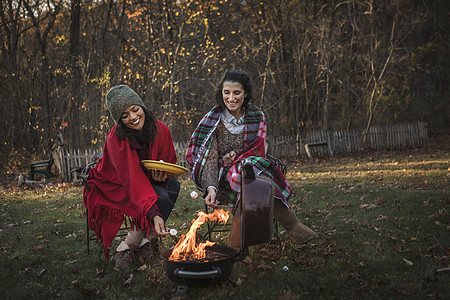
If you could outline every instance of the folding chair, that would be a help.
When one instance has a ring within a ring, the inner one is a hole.
[[[84,188],[86,188],[90,192],[90,188],[87,182],[88,177],[89,173],[90,170],[95,167],[98,161],[102,156],[102,153],[98,153],[98,154],[94,156],[93,161],[83,168],[80,174],[80,176],[82,180]],[[85,207],[86,221],[86,237],[87,253],[90,254],[90,242],[92,241],[96,241],[97,239],[95,233],[90,231],[89,226],[88,213],[88,209],[89,208]],[[119,236],[126,236],[128,229],[129,231],[129,227],[120,227],[120,233],[116,235]],[[100,244],[101,248],[104,245]]]
[[[91,188],[89,186],[87,182],[89,171],[96,166],[97,163],[99,158],[103,156],[102,155],[101,152],[99,157],[94,156],[94,161],[90,163],[85,167],[82,170],[80,176],[81,177],[84,188],[88,190],[90,192]],[[88,209],[85,205],[86,233],[86,237],[87,253],[90,254],[90,241],[97,240],[96,236],[94,232],[90,232],[89,227],[88,213]]]
[[[207,222],[207,231],[202,238],[203,240],[207,235],[211,241],[211,236],[213,232],[227,232],[231,230],[231,224],[228,223],[224,225],[220,226],[220,228],[215,228],[215,224],[210,223],[212,222]],[[255,192],[255,186],[251,184],[252,180],[242,180],[242,197],[252,197],[248,196]],[[273,231],[272,233],[275,237],[278,242],[279,248],[280,253],[282,249],[282,244],[281,239],[279,235],[278,222],[273,217]],[[270,155],[265,156],[274,163],[282,172],[284,174],[286,173],[286,169],[282,162],[278,159]],[[246,167],[245,166],[242,168],[241,175],[243,179],[245,176]],[[205,203],[205,212],[208,213],[209,208]],[[273,192],[272,195],[272,208],[273,210]],[[246,187],[250,191],[246,193]],[[241,233],[246,231],[241,229]],[[247,235],[246,240],[250,240]],[[253,169],[251,169],[251,173],[253,173]],[[259,242],[254,241],[255,244]],[[244,202],[244,198],[241,202]],[[249,167],[252,168],[251,164]]]

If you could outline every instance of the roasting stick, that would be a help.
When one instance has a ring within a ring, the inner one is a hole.
[[[177,243],[178,243],[179,239],[176,235],[177,235],[177,230],[172,228],[172,230],[171,228],[168,232],[170,237]]]
[[[199,243],[205,242],[206,238],[209,236],[210,236],[218,222],[219,221],[215,221],[208,227],[208,231],[200,238]],[[202,200],[205,201],[205,199],[201,197],[199,197],[197,192],[195,191],[191,191],[190,195],[192,199],[197,199],[197,198]]]
[[[210,226],[208,231],[206,233],[205,232],[201,238],[200,237],[199,243],[205,242],[206,238],[212,233],[215,227],[218,223],[218,221],[214,221]]]

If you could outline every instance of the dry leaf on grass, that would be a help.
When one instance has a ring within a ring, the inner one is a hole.
[[[147,265],[145,264],[144,264],[137,269],[137,270],[143,272],[141,271],[145,271],[147,269]]]
[[[410,261],[404,258],[403,259],[403,260],[406,264],[408,266],[413,266],[413,262]]]
[[[266,273],[264,270],[262,273],[261,271],[258,275],[258,279],[262,278]]]
[[[239,277],[236,281],[236,285],[239,286],[243,285],[242,284],[242,279],[240,278]]]
[[[294,259],[295,262],[303,265],[308,264],[312,263],[311,262],[309,258],[306,254],[302,255],[301,257],[297,258]]]
[[[370,209],[375,208],[378,206],[375,204],[362,204],[358,207],[363,208]]]
[[[266,263],[262,260],[260,264],[256,267],[259,269],[266,270],[271,270],[274,268],[270,265],[264,264]]]
[[[130,274],[129,278],[124,282],[124,285],[131,285],[133,278],[133,274]]]
[[[443,272],[450,271],[450,269],[448,266],[447,268],[443,268],[437,269],[436,273],[437,272]]]
[[[377,219],[375,220],[378,221],[383,220],[387,220],[388,218],[388,216],[379,215]]]
[[[248,256],[246,256],[245,259],[242,260],[242,262],[249,265],[253,264],[253,263],[252,259]]]

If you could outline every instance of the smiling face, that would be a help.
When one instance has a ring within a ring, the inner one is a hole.
[[[233,116],[238,119],[243,115],[243,111],[242,104],[243,106],[245,96],[246,96],[243,85],[239,82],[225,81],[223,84],[222,92],[222,96],[224,103],[226,107]]]
[[[143,127],[145,120],[145,113],[141,106],[137,105],[130,105],[122,112],[121,116],[121,120],[125,127],[138,131],[141,131]]]

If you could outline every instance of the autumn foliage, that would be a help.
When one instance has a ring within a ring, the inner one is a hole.
[[[1,152],[41,153],[51,148],[57,131],[62,130],[68,147],[83,148],[102,144],[112,122],[104,106],[103,96],[111,86],[121,83],[129,84],[140,94],[149,108],[170,127],[176,141],[186,141],[202,115],[214,104],[213,93],[216,84],[225,70],[233,68],[246,70],[253,77],[255,102],[265,111],[269,124],[269,135],[298,135],[311,129],[342,129],[416,120],[429,122],[431,131],[439,132],[445,129],[448,121],[448,40],[448,1],[371,0],[351,1],[185,0],[171,1],[158,0],[146,1],[54,1],[9,0],[1,2],[0,19],[0,60],[2,123],[0,131],[2,137]]]

